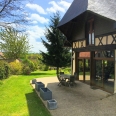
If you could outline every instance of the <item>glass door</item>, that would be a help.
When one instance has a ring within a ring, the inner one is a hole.
[[[85,59],[85,83],[90,84],[90,59]]]
[[[113,61],[103,60],[96,60],[95,63],[95,80],[94,81],[96,85],[106,90],[106,91],[113,92],[114,90],[114,62]]]
[[[86,59],[82,58],[84,59],[79,59],[79,80],[84,82],[88,84],[90,84],[90,59]]]
[[[103,60],[96,60],[95,63],[95,80],[94,81],[97,86],[102,87],[103,87],[103,69],[104,65],[103,64]]]
[[[80,81],[84,81],[84,59],[79,59],[79,79]]]

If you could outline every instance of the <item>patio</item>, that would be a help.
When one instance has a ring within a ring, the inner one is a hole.
[[[52,92],[53,100],[54,98],[57,102],[58,108],[54,110],[49,110],[52,115],[53,116],[115,116],[116,114],[116,95],[111,95],[111,94],[106,92],[99,89],[93,88],[93,89],[88,85],[78,81],[76,81],[77,85],[76,87],[69,87],[63,86],[59,87],[58,85],[59,81],[58,81],[57,77],[48,77],[44,78],[38,78],[37,81],[45,84],[45,87],[49,88]],[[45,105],[47,108],[47,101],[44,101],[41,99]],[[40,92],[37,92],[38,96],[40,96],[39,93]],[[34,84],[31,85],[34,87]]]

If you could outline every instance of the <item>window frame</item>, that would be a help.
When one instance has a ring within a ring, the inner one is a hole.
[[[88,45],[95,45],[95,41],[94,32],[94,18],[92,18],[88,20],[87,23],[87,37]]]

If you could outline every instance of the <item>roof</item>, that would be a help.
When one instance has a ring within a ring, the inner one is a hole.
[[[0,52],[0,56],[3,56],[3,54],[4,53]]]
[[[97,14],[102,16],[116,21],[116,0],[74,0],[69,8],[60,22],[58,26],[59,27],[65,24],[78,16],[86,11],[90,11]]]
[[[5,58],[2,52],[0,52],[0,59],[5,59]]]

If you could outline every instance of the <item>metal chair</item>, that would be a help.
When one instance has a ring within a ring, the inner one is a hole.
[[[77,73],[74,73],[74,75],[71,75],[69,81],[67,81],[69,87],[70,86],[75,86],[76,85],[75,81],[77,76]]]
[[[58,86],[62,86],[61,85],[65,86],[66,84],[66,80],[64,78],[63,79],[61,75],[65,74],[63,73],[65,72],[60,72],[59,75],[60,82],[59,82]]]

